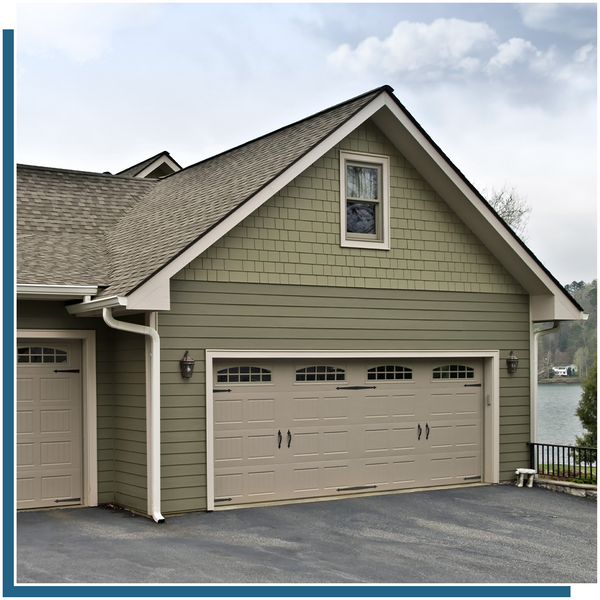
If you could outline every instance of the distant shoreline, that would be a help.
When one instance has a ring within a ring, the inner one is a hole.
[[[538,379],[538,384],[564,384],[566,383],[571,384],[575,383],[581,385],[582,383],[580,377],[556,377],[552,378]]]

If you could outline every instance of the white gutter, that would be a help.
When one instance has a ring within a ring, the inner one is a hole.
[[[533,339],[531,363],[531,394],[530,392],[531,398],[530,438],[531,442],[537,442],[537,402],[538,380],[538,338],[541,336],[556,332],[560,326],[560,321],[553,321],[553,325],[550,328],[534,332]]]
[[[98,287],[86,285],[55,285],[33,284],[17,284],[16,289],[17,295],[21,297],[34,297],[38,296],[51,297],[80,297],[93,296],[98,293]]]
[[[115,329],[148,336],[150,340],[150,364],[145,367],[149,377],[149,383],[146,393],[146,430],[147,452],[147,495],[148,501],[147,512],[158,524],[165,521],[160,511],[161,494],[160,465],[160,338],[155,328],[115,320],[112,314],[112,307],[104,307],[102,311],[103,319],[108,326]]]
[[[119,296],[111,296],[109,297],[91,300],[87,298],[81,303],[70,305],[66,307],[67,313],[75,315],[96,311],[103,310],[106,308],[127,307],[127,298]]]

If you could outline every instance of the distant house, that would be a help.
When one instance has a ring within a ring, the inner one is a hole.
[[[575,365],[563,365],[559,366],[556,366],[551,369],[559,376],[562,377],[567,377],[572,374],[576,374],[577,370]]]
[[[402,105],[386,85],[185,169],[164,152],[116,175],[22,165],[18,167],[17,508],[115,503],[160,520],[170,514],[252,504],[426,487],[512,480],[515,468],[527,465],[536,376],[534,323],[583,319],[582,309],[494,211]],[[508,373],[506,361],[511,351],[520,359],[516,373]]]

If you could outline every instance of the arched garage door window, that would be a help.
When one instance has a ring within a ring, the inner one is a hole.
[[[20,347],[17,351],[17,362],[21,364],[42,363],[66,363],[68,358],[67,351],[61,349],[50,347],[33,346],[35,347]]]
[[[311,382],[334,381],[345,381],[345,369],[329,366],[320,365],[301,368],[296,370],[296,382]]]
[[[272,381],[272,375],[270,370],[253,366],[234,366],[217,371],[217,383],[263,383]]]
[[[367,380],[412,380],[413,376],[412,369],[410,368],[398,365],[383,365],[367,369]]]
[[[473,367],[462,365],[452,364],[438,367],[433,369],[433,379],[471,379],[475,378],[475,371]]]

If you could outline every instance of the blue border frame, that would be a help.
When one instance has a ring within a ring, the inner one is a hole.
[[[367,597],[462,598],[485,597],[511,598],[518,597],[543,598],[563,598],[571,596],[571,586],[523,585],[506,586],[498,585],[485,586],[479,585],[434,586],[396,585],[366,586],[324,585],[262,586],[193,586],[157,586],[39,585],[27,584],[15,585],[13,578],[15,563],[14,547],[15,531],[14,488],[14,365],[13,361],[15,326],[14,226],[15,210],[14,199],[15,183],[14,130],[14,30],[3,30],[3,212],[2,241],[3,319],[3,495],[3,507],[3,597],[241,597],[245,598],[266,597],[319,597],[346,598]]]
[[[14,131],[14,30],[3,30],[3,63],[2,67],[3,81],[2,115],[3,123],[2,158],[2,192],[3,196],[2,209],[2,288],[3,292],[2,307],[2,366],[3,430],[2,434],[3,478],[3,519],[2,562],[4,595],[12,588],[12,581],[8,585],[6,575],[12,580],[14,569],[14,434],[14,353],[15,301],[13,292],[15,288],[14,269],[14,230],[15,204],[14,199],[15,181]]]

